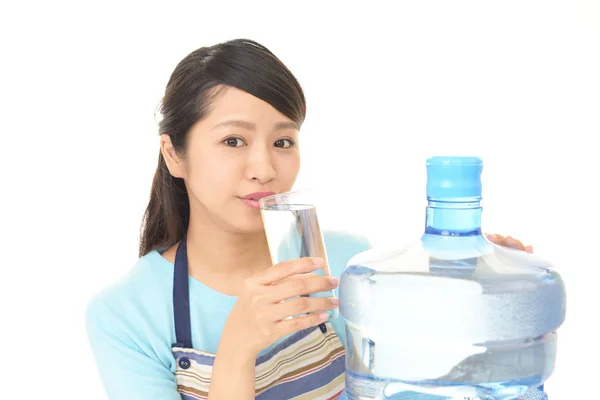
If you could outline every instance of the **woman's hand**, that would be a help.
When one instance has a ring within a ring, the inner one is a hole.
[[[330,291],[338,286],[338,279],[311,273],[325,266],[322,259],[303,258],[284,262],[268,268],[260,273],[247,279],[245,283],[243,292],[238,298],[226,322],[219,344],[213,367],[208,400],[249,400],[255,398],[255,366],[256,358],[261,351],[288,334],[325,322],[327,315],[326,311],[336,308],[338,303],[336,298],[322,297],[296,297],[316,293]],[[291,319],[286,318],[292,316],[298,316]]]
[[[498,245],[516,249],[525,251],[526,252],[533,253],[533,249],[531,245],[524,246],[521,241],[510,236],[505,236],[498,234],[486,234],[486,237],[492,242]]]
[[[324,263],[322,259],[305,257],[277,264],[246,280],[243,293],[239,296],[229,316],[221,339],[224,345],[231,346],[241,353],[253,358],[261,351],[288,334],[325,322],[327,318],[327,311],[338,307],[338,299],[329,297],[303,297],[303,295],[330,291],[338,286],[338,279],[310,273],[323,267]],[[296,318],[287,319],[285,318],[302,314]]]

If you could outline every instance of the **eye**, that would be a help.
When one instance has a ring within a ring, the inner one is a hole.
[[[224,142],[227,146],[232,147],[239,147],[244,145],[244,143],[242,139],[234,137],[232,137],[224,140]]]
[[[292,140],[288,139],[278,139],[274,144],[275,147],[284,148],[292,147],[295,143]]]

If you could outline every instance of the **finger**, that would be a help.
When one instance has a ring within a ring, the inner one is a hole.
[[[531,245],[527,245],[526,247],[525,245],[524,251],[528,252],[529,253],[533,253],[533,247]]]
[[[328,319],[328,312],[321,313],[311,314],[300,316],[294,318],[281,321],[276,323],[276,328],[281,336],[289,335],[289,334],[308,328],[316,326],[324,322]]]
[[[504,238],[502,235],[498,234],[486,234],[487,239],[494,243],[498,245],[504,245]]]
[[[510,236],[507,236],[505,239],[505,246],[511,248],[522,250],[524,249],[524,246],[522,242],[521,241]]]
[[[319,275],[313,272],[309,272],[307,273],[303,273],[289,276],[274,283],[272,284],[275,285],[281,285],[298,279],[303,280],[312,279],[316,277],[321,276],[321,277],[326,276],[328,277],[330,275]]]
[[[329,291],[334,289],[339,285],[339,281],[336,277],[321,276],[313,274],[306,276],[297,276],[292,279],[287,279],[284,281],[276,284],[271,287],[268,296],[269,299],[274,302],[279,302],[293,297]]]
[[[262,285],[270,285],[293,275],[311,272],[323,267],[325,264],[323,259],[312,257],[305,257],[303,258],[284,261],[269,268],[268,268],[261,274],[257,278],[257,282]]]
[[[335,297],[298,297],[274,305],[271,310],[272,314],[270,319],[273,321],[280,321],[286,318],[305,314],[322,312],[334,309],[339,305],[339,299]]]

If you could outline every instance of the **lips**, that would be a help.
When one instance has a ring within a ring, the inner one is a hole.
[[[247,207],[254,209],[260,209],[260,207],[259,200],[265,197],[275,194],[274,192],[256,192],[244,196],[240,198]]]
[[[257,201],[261,199],[262,198],[270,196],[276,193],[272,192],[255,192],[242,197],[242,199],[249,200],[255,200]]]

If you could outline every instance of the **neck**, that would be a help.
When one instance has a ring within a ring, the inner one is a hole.
[[[425,234],[430,235],[453,236],[481,236],[481,216],[482,210],[479,198],[453,199],[436,199],[428,198],[428,204],[426,212],[426,227]]]
[[[204,275],[208,273],[215,275],[223,275],[233,280],[237,278],[246,278],[255,272],[271,265],[269,250],[264,231],[253,233],[238,233],[229,231],[210,223],[191,217],[187,235],[189,270],[191,275]]]

